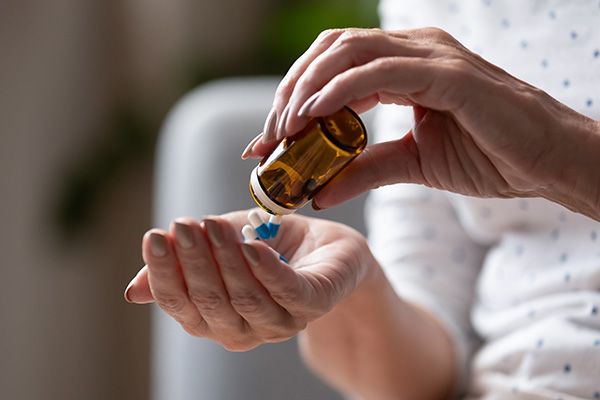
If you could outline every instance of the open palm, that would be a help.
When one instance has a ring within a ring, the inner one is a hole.
[[[247,221],[247,212],[235,212],[208,218],[197,222],[189,219],[177,220],[168,232],[153,229],[146,234],[143,241],[143,253],[146,265],[133,280],[126,293],[128,300],[138,303],[156,302],[166,312],[183,326],[190,334],[215,340],[229,350],[244,351],[266,342],[275,342],[287,339],[304,329],[307,323],[325,314],[359,285],[372,259],[364,237],[353,229],[339,223],[293,215],[285,218],[278,237],[268,243],[259,241],[241,244],[240,229]],[[289,258],[289,265],[280,261],[278,252]]]

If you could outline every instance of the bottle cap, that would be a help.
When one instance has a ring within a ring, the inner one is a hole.
[[[250,185],[251,191],[255,200],[260,207],[264,209],[271,214],[278,215],[287,215],[293,213],[296,209],[289,209],[282,206],[276,203],[270,199],[263,189],[259,181],[257,167],[255,167],[251,174],[250,181]]]

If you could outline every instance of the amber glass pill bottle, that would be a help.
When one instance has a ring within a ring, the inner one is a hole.
[[[332,115],[312,119],[304,129],[292,137],[284,139],[272,153],[264,158],[252,172],[250,179],[250,192],[256,203],[270,214],[279,215],[289,214],[304,206],[312,197],[351,161],[365,149],[367,142],[367,135],[365,127],[358,115],[349,108],[345,107]]]

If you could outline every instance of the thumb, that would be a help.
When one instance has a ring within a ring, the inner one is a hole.
[[[396,183],[423,183],[424,181],[420,166],[418,149],[411,130],[400,139],[369,146],[339,174],[321,190],[313,199],[313,209],[326,209],[346,201],[369,190]]]
[[[125,300],[131,303],[143,304],[155,302],[150,288],[148,278],[148,267],[144,266],[137,274],[132,280],[127,287],[124,294]]]

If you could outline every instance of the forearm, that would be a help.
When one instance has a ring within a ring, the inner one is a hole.
[[[370,400],[406,398],[415,400],[424,399],[445,399],[451,391],[454,375],[454,352],[448,336],[439,323],[426,312],[399,299],[376,263],[355,293],[338,305],[327,315],[309,324],[300,337],[301,351],[306,362],[328,382],[346,394]]]

